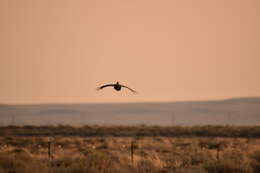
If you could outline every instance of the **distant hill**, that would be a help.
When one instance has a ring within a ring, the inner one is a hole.
[[[187,126],[194,125],[260,125],[260,98],[238,98],[215,101],[198,101],[176,102],[152,103],[140,103],[90,104],[50,104],[28,105],[8,105],[4,104],[0,105],[0,126],[7,125],[84,125],[88,124],[91,125],[95,124],[102,125],[137,125],[141,124],[152,125],[183,125]]]

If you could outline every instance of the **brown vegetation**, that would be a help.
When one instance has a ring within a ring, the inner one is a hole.
[[[260,138],[260,126],[205,126],[194,126],[190,127],[176,126],[147,126],[143,125],[137,126],[96,126],[98,125],[90,126],[77,127],[60,125],[61,126],[4,126],[0,127],[0,136],[51,136],[79,136],[84,137],[99,136],[103,137],[103,136],[126,137],[133,136],[131,137],[140,136],[138,137],[145,136],[150,137],[161,136],[168,137],[185,136],[208,137],[237,137],[256,138]]]
[[[126,136],[116,137],[112,133],[115,127],[104,127],[96,126],[87,128],[102,132],[104,136],[100,135],[94,135],[85,136],[77,135],[73,136],[72,134],[79,129],[81,130],[88,127],[81,128],[67,127],[61,127],[59,131],[64,133],[73,132],[69,135],[62,135],[44,136],[32,135],[26,136],[27,129],[29,128],[40,133],[37,128],[44,128],[42,127],[9,127],[5,127],[5,133],[14,134],[14,129],[19,129],[24,134],[20,136],[8,135],[4,135],[0,136],[0,173],[29,173],[33,172],[46,173],[169,173],[239,173],[256,173],[260,172],[260,139],[256,138],[236,137],[199,137],[195,135],[183,136],[163,136],[158,135],[151,137],[153,135],[143,136]],[[153,127],[139,126],[143,134],[151,133],[151,129],[159,129],[163,127]],[[121,132],[128,128],[130,132],[132,127],[120,127]],[[49,127],[58,131],[56,127]],[[106,133],[102,128],[107,129]],[[148,128],[148,133],[145,129]],[[195,129],[199,127],[192,127]]]

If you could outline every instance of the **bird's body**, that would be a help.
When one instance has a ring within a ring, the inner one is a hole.
[[[116,84],[109,84],[103,85],[97,88],[97,90],[100,90],[106,87],[113,86],[116,91],[120,91],[122,87],[126,88],[133,92],[134,93],[136,93],[136,91],[126,86],[119,84],[119,82],[116,82]]]
[[[120,83],[117,82],[115,86],[114,84],[114,88],[116,91],[120,91],[122,86],[118,84]]]

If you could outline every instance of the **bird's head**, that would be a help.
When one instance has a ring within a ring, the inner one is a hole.
[[[117,85],[119,85],[119,82],[116,82]]]

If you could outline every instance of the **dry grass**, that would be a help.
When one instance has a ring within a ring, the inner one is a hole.
[[[21,137],[15,136],[0,136],[0,173],[29,173],[33,172],[42,173],[120,173],[190,173],[260,173],[260,139],[256,138],[210,137],[167,137],[163,136],[149,137],[126,137],[100,136],[96,137],[64,136],[54,136],[50,138],[46,136],[25,136]],[[134,163],[131,162],[131,153],[130,149],[132,140],[134,143]],[[52,158],[48,158],[48,142],[51,141]]]

